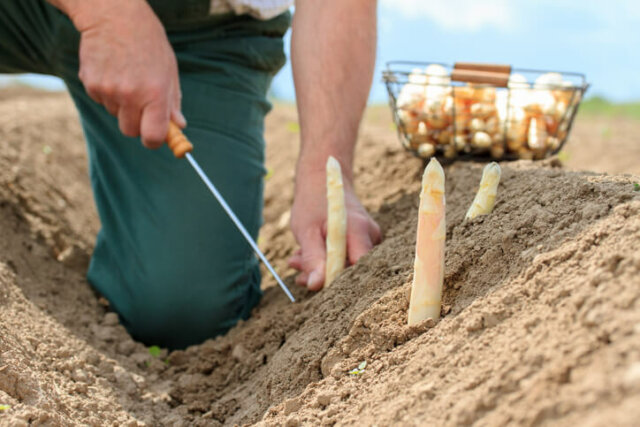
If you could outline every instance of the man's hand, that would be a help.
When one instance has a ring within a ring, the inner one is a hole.
[[[304,174],[299,174],[296,186],[296,192],[292,209],[291,222],[292,231],[300,245],[300,250],[288,261],[291,267],[301,271],[296,279],[296,283],[311,290],[318,290],[322,288],[325,278],[325,271],[326,249],[325,244],[327,228],[326,175],[320,171],[315,173],[308,171]],[[368,214],[355,195],[350,181],[345,180],[344,184],[345,200],[347,211],[347,258],[346,263],[350,265],[354,264],[376,244],[380,243],[381,237],[380,229]]]
[[[341,163],[348,219],[347,224],[347,260],[351,265],[380,241],[380,230],[357,199],[353,189],[353,155],[359,126],[370,88],[375,60],[376,32],[376,0],[297,0],[292,33],[292,60],[301,130],[301,150],[296,172],[296,187],[291,219],[292,229],[301,249],[290,261],[291,266],[302,271],[295,281],[314,290],[320,289],[324,282],[326,221],[327,215],[325,165],[328,157],[333,156]]]
[[[91,98],[102,105],[118,119],[121,132],[130,137],[140,136],[144,145],[149,148],[158,148],[166,139],[170,117],[181,127],[187,125],[180,109],[181,93],[179,83],[177,62],[162,25],[145,0],[82,0],[50,0],[53,4],[68,14],[81,34],[79,54],[80,60],[79,76]]]

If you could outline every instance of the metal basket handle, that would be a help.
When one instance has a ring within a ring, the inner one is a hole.
[[[490,64],[472,63],[456,63],[451,74],[451,80],[462,82],[493,85],[499,87],[507,87],[511,70],[511,65]]]

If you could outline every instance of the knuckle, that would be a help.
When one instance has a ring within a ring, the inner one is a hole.
[[[116,85],[111,82],[105,81],[103,81],[98,84],[98,91],[103,95],[108,98],[112,98],[117,93],[117,89]]]
[[[83,83],[87,92],[91,94],[99,94],[100,92],[100,86],[98,82],[90,79],[86,77],[83,81]]]
[[[152,81],[147,84],[146,91],[149,96],[155,99],[165,96],[168,90],[167,85],[160,81]]]
[[[97,81],[96,74],[96,73],[91,71],[91,67],[89,67],[81,62],[78,72],[78,77],[85,85],[89,83]]]
[[[122,99],[128,102],[133,101],[136,99],[136,89],[135,85],[127,84],[123,84],[118,87],[118,96]]]

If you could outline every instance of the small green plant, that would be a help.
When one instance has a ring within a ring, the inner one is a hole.
[[[264,174],[264,179],[265,181],[270,179],[273,175],[273,169],[269,168],[267,168],[267,171],[265,175]]]
[[[148,348],[148,351],[151,356],[156,358],[159,357],[162,351],[159,346],[152,346]]]
[[[570,156],[568,152],[564,150],[561,150],[557,155],[557,159],[562,163],[567,163],[570,158]]]
[[[11,407],[10,405],[4,404],[0,404],[0,411],[5,411],[10,409]]]
[[[349,375],[358,376],[358,375],[362,375],[365,371],[366,365],[367,367],[367,363],[365,360],[358,365],[358,367],[348,372]]]
[[[634,182],[634,191],[639,192],[640,192],[640,183],[636,182]]]
[[[48,145],[44,145],[42,150],[45,155],[47,155],[51,153],[52,152],[52,148]]]
[[[156,346],[152,346],[148,348],[148,350],[149,354],[154,358],[158,358],[160,357],[162,353],[162,349],[160,347]],[[165,357],[165,359],[161,361],[166,365],[170,365],[169,359]],[[145,362],[145,366],[148,368],[151,366],[151,362],[152,361],[148,360]]]
[[[597,96],[593,96],[581,103],[580,112],[581,116],[621,117],[631,118],[636,120],[640,119],[640,102],[634,101],[630,102],[618,103],[611,102],[603,97]]]
[[[287,130],[291,132],[292,133],[297,133],[300,131],[300,127],[298,122],[288,122],[286,126]]]

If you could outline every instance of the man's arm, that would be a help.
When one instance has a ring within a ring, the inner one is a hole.
[[[110,113],[118,118],[120,130],[126,135],[132,137],[141,136],[144,145],[150,148],[157,148],[163,143],[167,133],[170,117],[183,128],[186,124],[180,108],[181,96],[176,58],[162,25],[145,0],[47,0],[53,5],[69,16],[81,35],[79,54],[80,66],[79,77],[90,97],[95,101],[105,106]]]
[[[301,150],[296,169],[296,184],[291,225],[301,249],[290,261],[291,266],[301,271],[296,282],[314,290],[320,289],[324,282],[326,218],[327,212],[325,192],[325,165],[329,155],[339,160],[344,176],[344,187],[348,215],[347,240],[348,262],[354,263],[380,241],[380,229],[367,213],[355,195],[353,185],[353,154],[359,126],[369,93],[375,61],[376,39],[376,0],[298,0],[293,20],[292,43],[292,61],[301,131]]]

